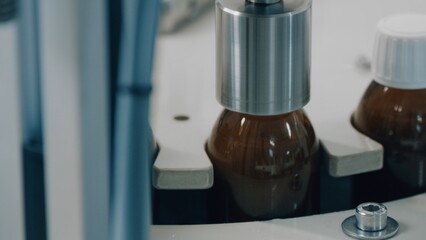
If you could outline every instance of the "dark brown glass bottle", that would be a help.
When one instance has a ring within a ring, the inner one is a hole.
[[[383,145],[384,149],[384,166],[382,170],[357,176],[354,183],[355,191],[355,196],[358,196],[358,202],[363,201],[375,201],[382,202],[412,195],[426,190],[426,89],[399,89],[385,86],[373,81],[366,91],[358,107],[353,115],[352,120],[353,126],[360,131]]]
[[[426,15],[416,14],[398,14],[381,19],[377,26],[372,63],[373,81],[366,91],[352,117],[352,123],[355,128],[383,145],[384,149],[384,165],[382,170],[364,174],[354,177],[354,188],[355,204],[368,201],[385,202],[426,191],[426,73],[425,69],[426,63]]]
[[[318,200],[318,155],[319,143],[309,120],[302,110],[279,115],[267,116],[261,116],[251,115],[224,110],[217,121],[207,143],[206,149],[214,167],[215,175],[215,183],[213,188],[214,196],[212,201],[216,201],[216,207],[221,206],[214,211],[226,211],[227,218],[226,222],[257,220],[298,216],[316,213]]]

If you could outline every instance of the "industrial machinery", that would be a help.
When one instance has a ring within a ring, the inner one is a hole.
[[[340,224],[353,214],[357,205],[352,194],[353,175],[381,169],[383,150],[380,144],[356,131],[349,120],[371,78],[370,66],[375,27],[379,19],[394,13],[409,12],[426,13],[426,2],[419,0],[368,0],[348,1],[330,0],[312,1],[311,99],[305,109],[310,118],[321,143],[320,186],[319,213],[311,216],[250,222],[218,224],[210,219],[207,212],[210,187],[214,184],[214,169],[205,151],[205,143],[222,108],[215,98],[215,18],[214,3],[205,1],[165,1],[166,8],[156,1],[106,1],[0,0],[0,149],[0,239],[69,239],[78,240],[107,239],[187,239],[347,239]],[[426,194],[385,203],[389,216],[399,222],[398,239],[421,239],[425,233],[426,213]],[[196,8],[199,14],[186,18],[179,15],[189,13]],[[186,19],[180,24],[171,22]]]

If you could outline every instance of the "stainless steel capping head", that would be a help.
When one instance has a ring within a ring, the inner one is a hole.
[[[237,112],[259,115],[275,115],[290,112],[301,108],[308,103],[310,96],[311,33],[311,0],[216,0],[216,76],[217,82],[216,91],[217,99],[224,107]]]
[[[399,229],[399,225],[397,221],[392,218],[387,216],[387,208],[383,204],[370,202],[361,204],[356,208],[356,213],[355,215],[345,219],[342,223],[342,229],[344,233],[351,237],[358,239],[365,239],[369,240],[376,239],[387,239],[392,237],[397,234]]]

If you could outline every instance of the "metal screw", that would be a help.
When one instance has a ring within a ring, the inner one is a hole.
[[[359,205],[356,209],[356,214],[352,216],[345,219],[342,223],[342,229],[344,233],[351,237],[358,239],[365,239],[369,240],[374,239],[385,239],[390,238],[397,234],[399,229],[399,225],[397,221],[392,218],[387,216],[387,208],[383,204],[377,203],[364,203]]]

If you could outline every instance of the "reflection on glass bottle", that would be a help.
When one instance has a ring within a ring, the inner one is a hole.
[[[355,128],[383,145],[384,149],[384,166],[382,170],[357,176],[354,178],[355,204],[367,201],[383,202],[400,198],[426,191],[426,76],[426,15],[412,14],[405,14],[388,17],[381,20],[377,27],[375,46],[373,54],[373,69],[374,80],[367,89],[352,117],[352,123]]]
[[[239,113],[228,110],[224,110],[218,120],[207,143],[207,152],[214,166],[215,172],[215,188],[229,190],[221,192],[222,196],[216,196],[216,201],[226,202],[224,198],[228,197],[228,221],[236,221],[259,220],[303,215],[316,213],[318,198],[318,151],[319,145],[312,127],[307,117],[302,110],[280,115],[268,116],[258,116]]]
[[[396,199],[422,192],[426,190],[426,88],[422,89],[399,89],[385,86],[373,81],[368,88],[352,118],[352,122],[355,128],[383,145],[384,149],[384,168],[378,171],[361,175],[357,177],[355,182],[356,196],[363,198],[357,201],[375,201],[382,202]]]

